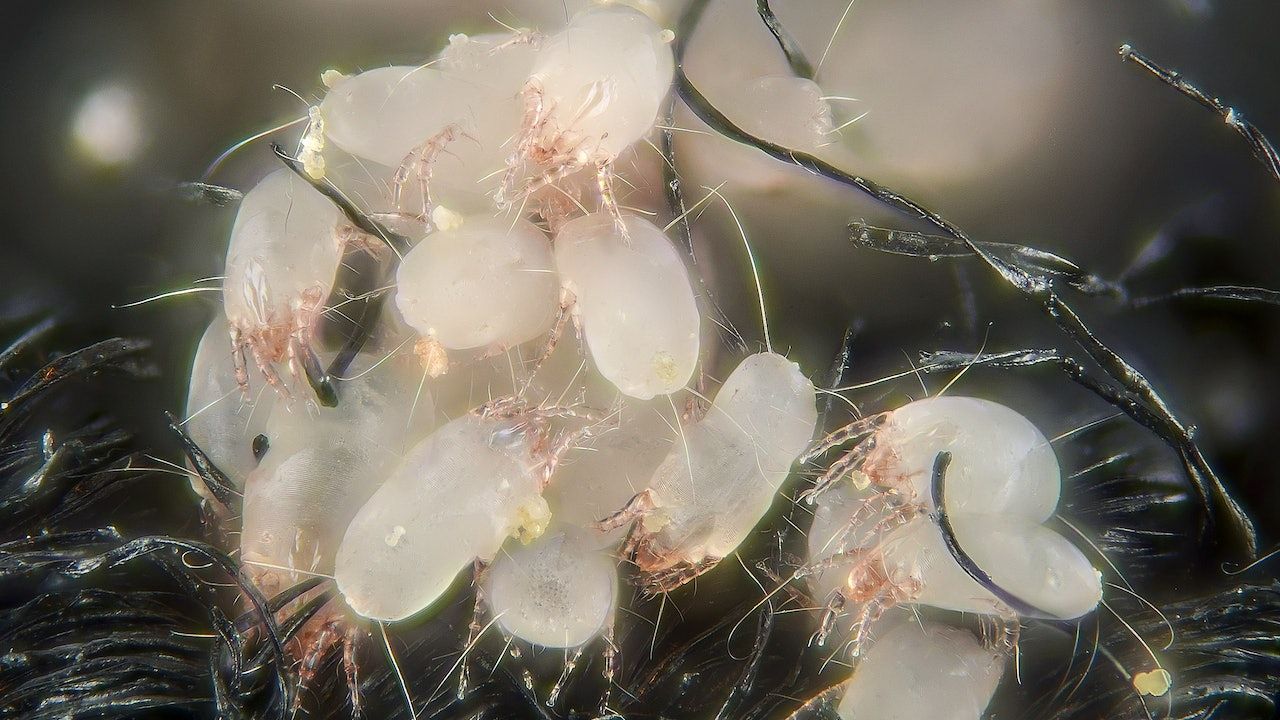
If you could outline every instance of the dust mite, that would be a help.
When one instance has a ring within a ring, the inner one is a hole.
[[[640,11],[619,4],[591,7],[575,15],[564,30],[541,40],[529,75],[520,91],[524,114],[515,148],[506,161],[508,168],[497,197],[500,205],[517,202],[542,188],[585,169],[595,171],[602,202],[617,222],[622,221],[613,187],[613,163],[624,150],[650,133],[675,72],[669,33]]]
[[[567,311],[586,342],[597,370],[627,396],[643,399],[669,394],[685,386],[693,374],[699,355],[699,316],[688,274],[678,251],[658,227],[634,214],[625,214],[621,221],[628,231],[624,234],[606,213],[598,212],[570,220],[561,227],[555,236],[555,256],[561,284],[561,327]]]
[[[710,569],[740,545],[769,508],[796,459],[810,443],[817,423],[814,387],[794,363],[777,354],[767,351],[746,357],[730,375],[702,419],[688,425],[643,490],[630,500],[626,507],[596,525],[604,531],[635,521],[623,550],[632,555],[643,575],[642,584],[651,592],[673,589]]]
[[[291,171],[283,169],[272,172],[243,197],[231,232],[225,269],[224,307],[234,354],[237,382],[247,395],[249,386],[248,363],[250,357],[265,380],[283,394],[290,394],[276,366],[286,361],[293,380],[301,381],[306,356],[313,355],[314,327],[322,311],[346,243],[358,240],[360,233],[347,223],[335,204]]]
[[[891,412],[851,424],[832,433],[808,451],[811,457],[859,437],[861,442],[834,461],[809,498],[819,503],[809,541],[815,589],[828,593],[829,605],[818,639],[830,632],[836,613],[852,602],[855,653],[862,649],[872,625],[888,607],[900,604],[923,604],[947,609],[997,615],[1014,625],[1017,615],[1071,620],[1090,612],[1101,599],[1101,576],[1075,546],[1043,523],[1054,513],[1060,492],[1060,471],[1050,443],[1027,419],[1002,405],[974,398],[942,397],[913,402]],[[942,480],[945,484],[945,515],[955,540],[997,587],[1019,599],[1016,607],[976,580],[954,559],[938,518],[943,517],[934,503]],[[853,487],[834,484],[847,474]]]

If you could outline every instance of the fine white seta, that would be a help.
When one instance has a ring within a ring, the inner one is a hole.
[[[811,441],[817,422],[814,386],[800,371],[798,366],[781,355],[766,351],[748,357],[728,376],[704,418],[685,427],[646,488],[634,497],[624,509],[597,524],[605,531],[637,519],[625,546],[645,576],[641,583],[651,592],[673,589],[715,566],[742,543],[769,508],[796,459]]]

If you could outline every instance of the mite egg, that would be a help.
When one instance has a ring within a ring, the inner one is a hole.
[[[589,641],[602,631],[612,619],[616,594],[617,577],[614,558],[600,548],[585,530],[564,526],[557,526],[529,544],[509,543],[486,572],[486,600],[499,625],[508,633],[534,645],[557,648],[577,647]]]
[[[456,228],[429,233],[405,256],[397,274],[396,305],[405,322],[423,336],[450,350],[477,348],[500,349],[515,346],[547,332],[554,321],[558,283],[550,244],[544,233],[529,221],[477,216],[467,218]]]
[[[1102,595],[1101,577],[1081,551],[1058,533],[1028,518],[1006,515],[957,514],[951,515],[955,535],[962,548],[995,584],[1035,610],[1031,616],[1065,619],[1077,618],[1095,609]],[[920,590],[913,602],[954,610],[982,613],[998,612],[1000,601],[959,567],[945,546],[939,527],[927,516],[917,518],[888,534],[881,545],[884,570],[891,576],[912,576],[920,581]]]
[[[699,317],[688,275],[678,251],[660,229],[644,219],[630,214],[624,217],[628,239],[604,212],[583,216],[564,224],[555,237],[555,257],[563,285],[575,300],[574,311],[597,369],[623,393],[642,400],[676,391],[687,383],[697,363],[699,346]]]
[[[878,638],[858,663],[838,708],[839,717],[845,720],[915,720],[922,717],[937,720],[981,720],[1004,671],[1004,661],[997,651],[984,645],[970,632],[933,623],[904,620]]]
[[[508,536],[525,533],[534,536],[544,528],[549,514],[541,497],[541,482],[532,461],[533,441],[522,428],[521,419],[498,419],[470,413],[441,427],[414,447],[351,521],[338,551],[335,574],[338,587],[352,609],[364,617],[390,621],[403,619],[429,606],[447,589],[454,577],[476,559],[491,560]]]

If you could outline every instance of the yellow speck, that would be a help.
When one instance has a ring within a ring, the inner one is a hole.
[[[1135,674],[1132,681],[1133,686],[1140,694],[1155,697],[1162,696],[1168,692],[1171,686],[1171,675],[1161,667],[1150,671]]]
[[[674,381],[677,377],[677,370],[676,363],[671,354],[665,351],[660,351],[654,354],[653,363],[653,368],[656,375],[659,379],[668,382]]]
[[[321,82],[326,88],[333,89],[338,83],[347,78],[346,75],[335,69],[330,68],[324,71],[321,75]]]

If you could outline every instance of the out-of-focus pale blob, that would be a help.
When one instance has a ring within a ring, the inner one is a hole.
[[[629,214],[623,218],[630,237],[625,239],[608,213],[600,212],[571,220],[556,235],[555,256],[563,285],[576,297],[575,311],[582,322],[584,335],[597,369],[626,395],[644,400],[684,388],[697,364],[699,345],[699,316],[688,274],[678,251],[661,230],[643,218]]]
[[[822,89],[812,81],[790,75],[771,75],[748,80],[732,93],[727,93],[717,106],[730,120],[750,134],[795,150],[821,155],[834,143],[832,111]],[[765,191],[785,186],[809,174],[804,170],[789,166],[756,150],[726,138],[711,139],[701,136],[683,146],[690,150],[691,161],[716,170],[717,176],[730,180],[733,186]]]
[[[642,520],[644,531],[649,534],[640,567],[652,574],[680,564],[722,559],[739,546],[769,508],[779,487],[789,474],[791,465],[812,439],[817,420],[814,385],[800,372],[799,366],[780,355],[767,352],[748,356],[729,376],[703,419],[685,427],[650,482],[655,509]]]
[[[620,4],[591,7],[575,15],[566,28],[544,40],[534,60],[529,87],[545,110],[534,133],[534,145],[552,157],[584,153],[595,160],[615,158],[627,147],[646,135],[654,124],[660,106],[670,87],[674,66],[672,54],[664,29],[643,12]]]
[[[1101,597],[1101,577],[1078,548],[1054,531],[1025,517],[963,514],[950,515],[959,545],[997,585],[1038,611],[1030,616],[1063,619],[1080,617],[1095,609]],[[974,580],[955,562],[945,545],[939,526],[928,516],[920,516],[888,534],[880,546],[884,558],[883,567],[893,581],[913,577],[921,582],[921,592],[912,602],[953,610],[990,614],[996,612],[1000,603],[995,596]]]
[[[412,448],[397,468],[352,519],[338,551],[335,573],[338,587],[352,609],[363,617],[388,621],[401,620],[430,606],[448,587],[456,575],[476,559],[491,560],[507,538],[531,526],[545,527],[548,514],[537,474],[533,471],[532,444],[519,419],[496,419],[470,414],[448,423]]]
[[[599,547],[585,529],[557,526],[529,544],[509,543],[486,572],[486,600],[499,625],[510,634],[534,645],[558,648],[577,647],[589,641],[604,630],[612,620],[615,607],[617,584],[616,560]]]
[[[568,526],[585,528],[616,510],[642,489],[677,440],[678,419],[667,403],[655,401],[651,403],[626,403],[619,409],[618,428],[607,430],[591,441],[590,451],[576,454],[557,467],[555,482],[548,487],[545,495],[555,517]],[[617,528],[607,533],[592,533],[587,538],[598,548],[610,547],[621,540],[627,528]]]
[[[144,143],[144,134],[139,109],[139,100],[136,93],[126,86],[114,83],[107,83],[92,90],[82,101],[72,121],[71,135],[76,145],[89,159],[102,166],[118,166],[127,164],[135,160]]]
[[[933,623],[903,622],[881,636],[860,660],[838,707],[838,715],[845,720],[981,720],[1004,672],[1004,658],[995,650],[986,647],[969,631]]]
[[[255,402],[243,398],[236,381],[231,351],[228,344],[229,328],[225,318],[220,312],[202,336],[193,361],[186,407],[187,421],[183,427],[194,441],[238,489],[244,488],[247,476],[258,465],[252,449],[253,439],[264,427],[269,412],[266,408],[255,412]],[[211,500],[201,480],[192,477],[192,487],[198,494]],[[256,398],[268,406],[275,400],[273,395]]]
[[[306,572],[331,573],[334,555],[351,519],[385,479],[410,441],[425,434],[434,420],[429,397],[419,399],[411,418],[414,380],[388,361],[372,368],[379,358],[361,356],[351,371],[358,378],[343,384],[340,404],[333,408],[277,404],[265,426],[270,446],[261,464],[250,476],[245,492],[241,538],[241,557],[254,568],[265,591],[282,589],[268,586],[284,577],[294,581],[302,578],[286,574],[281,568]]]
[[[1057,507],[1061,486],[1060,469],[1051,443],[1028,419],[1004,405],[973,397],[946,396],[916,400],[891,412],[887,423],[876,432],[875,446],[861,469],[875,483],[888,487],[903,479],[909,480],[914,500],[931,508],[931,483],[935,458],[939,452],[948,451],[952,456],[946,479],[947,511],[956,513],[1013,514],[1043,523]]]
[[[397,273],[396,304],[404,321],[423,336],[437,340],[444,348],[512,347],[545,333],[554,321],[558,283],[550,242],[541,230],[528,221],[489,217],[468,217],[459,228],[428,233],[404,258]]]

